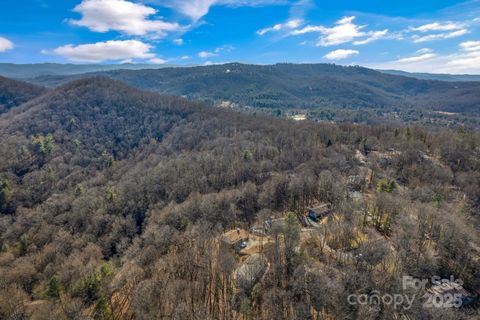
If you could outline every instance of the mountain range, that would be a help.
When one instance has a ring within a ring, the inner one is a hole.
[[[5,77],[23,79],[27,79],[47,75],[69,75],[86,73],[91,72],[119,70],[131,70],[158,69],[170,67],[188,67],[197,65],[179,65],[165,64],[161,65],[147,64],[134,64],[130,63],[118,64],[68,64],[48,63],[26,64],[0,63],[0,75]],[[377,70],[383,73],[395,75],[399,75],[424,80],[428,80],[451,81],[455,82],[462,81],[480,81],[480,75],[458,74],[415,73],[396,70]]]
[[[120,64],[66,64],[50,63],[26,64],[0,63],[0,75],[5,77],[21,79],[25,79],[45,75],[68,75],[92,72],[114,70],[122,69],[129,70],[151,69],[155,69],[168,67],[172,67],[174,65],[162,64],[157,65],[153,64],[134,64],[130,63]]]
[[[448,74],[426,73],[420,73],[408,72],[396,70],[378,70],[378,71],[389,74],[398,75],[415,78],[422,80],[428,80],[451,81],[455,82],[464,81],[476,81],[476,82],[480,81],[480,75],[460,74]]]
[[[231,64],[182,68],[171,68],[136,70],[117,70],[66,76],[42,76],[29,80],[36,84],[50,87],[59,85],[76,79],[94,76],[103,76],[124,82],[135,87],[160,93],[184,96],[190,99],[213,102],[226,101],[255,108],[278,109],[302,109],[331,108],[396,110],[406,110],[411,109],[478,114],[480,101],[480,82],[452,82],[432,80],[421,80],[409,77],[388,74],[361,67],[347,67],[330,64],[304,64],[248,65],[235,63]]]

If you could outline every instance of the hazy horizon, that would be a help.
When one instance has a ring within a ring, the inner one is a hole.
[[[240,0],[201,0],[197,1],[175,0],[162,1],[154,0],[133,1],[121,0],[27,0],[12,6],[6,3],[0,4],[0,62],[22,64],[46,63],[105,64],[130,63],[138,64],[211,65],[237,61],[248,64],[303,63],[333,63],[341,65],[358,65],[375,69],[444,74],[480,74],[480,1],[429,0],[418,3],[410,0],[399,3],[370,0],[361,3],[350,1],[327,3],[311,0]]]

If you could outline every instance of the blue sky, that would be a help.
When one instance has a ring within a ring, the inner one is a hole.
[[[480,0],[463,1],[447,0],[347,0],[105,0],[0,0],[0,62],[29,63],[43,62],[104,63],[208,64],[234,62],[267,64],[281,62],[322,62],[421,72],[480,74]]]

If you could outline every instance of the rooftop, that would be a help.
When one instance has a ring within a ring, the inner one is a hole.
[[[243,229],[234,229],[224,233],[222,236],[222,241],[226,242],[224,243],[232,244],[232,245],[242,240],[248,239],[249,235],[247,231]]]

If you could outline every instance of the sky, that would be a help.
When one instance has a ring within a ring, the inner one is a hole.
[[[0,62],[25,63],[53,62],[62,63],[135,63],[205,65],[232,62],[267,64],[287,62],[298,63],[333,63],[345,65],[358,65],[380,69],[393,69],[414,72],[480,74],[480,0],[461,1],[447,0],[189,0],[0,0]]]

